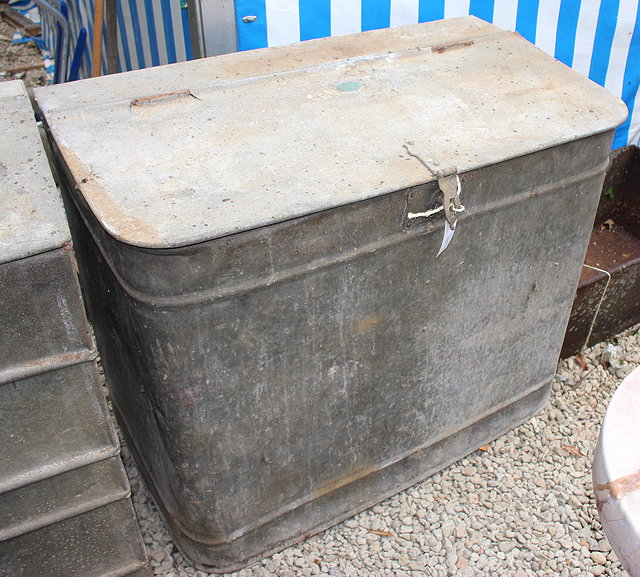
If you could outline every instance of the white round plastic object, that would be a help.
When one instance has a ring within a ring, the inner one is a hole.
[[[640,367],[625,378],[614,394],[608,407],[601,429],[593,464],[593,484],[600,518],[606,534],[619,559],[632,577],[640,576]]]

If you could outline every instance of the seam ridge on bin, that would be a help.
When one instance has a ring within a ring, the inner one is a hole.
[[[93,361],[97,359],[98,353],[96,349],[92,348],[70,353],[55,355],[21,365],[0,369],[0,386],[47,373]]]
[[[381,463],[375,470],[366,472],[358,477],[350,478],[347,482],[333,486],[330,491],[323,493],[323,497],[331,494],[351,483],[360,481],[372,475],[376,474],[403,461],[420,452],[425,450],[462,431],[490,416],[514,404],[547,386],[553,378],[554,372],[546,378],[516,395],[501,403],[494,405],[489,409],[462,423],[457,426],[429,439],[429,442],[417,446],[386,462]],[[208,546],[218,546],[230,543],[264,526],[281,517],[314,501],[319,496],[312,493],[292,502],[287,506],[279,509],[270,515],[264,517],[257,522],[237,530],[230,534],[228,540],[217,540],[213,541],[204,539],[185,529],[175,517],[172,521],[184,535],[193,541]],[[114,407],[119,415],[123,414],[114,401]]]
[[[100,577],[128,577],[132,573],[139,570],[147,567],[148,565],[139,561],[133,562],[126,566],[118,570],[105,573]]]
[[[70,505],[64,510],[42,515],[14,525],[9,528],[4,527],[0,529],[0,541],[5,541],[10,539],[74,517],[120,500],[127,499],[131,496],[131,489],[122,489],[85,502],[81,505]]]
[[[128,564],[121,568],[104,573],[99,577],[128,577],[132,573],[139,570],[148,567],[147,563],[143,563],[142,561],[136,561]]]
[[[0,494],[2,494],[60,474],[116,456],[120,454],[119,442],[117,446],[108,446],[84,452],[81,456],[67,459],[62,463],[42,466],[36,471],[31,471],[17,475],[8,482],[0,485]]]
[[[10,258],[6,260],[3,260],[4,256],[0,254],[0,266],[22,261],[30,258],[42,256],[61,250],[68,250],[73,252],[73,244],[70,238],[67,239],[48,247],[44,250],[40,250],[36,248],[30,249],[24,252],[21,256]]]
[[[134,300],[149,307],[166,309],[193,306],[229,298],[236,294],[244,294],[292,280],[311,272],[315,272],[395,246],[410,238],[430,233],[444,226],[443,221],[429,227],[421,226],[391,234],[387,238],[363,245],[355,249],[295,266],[274,274],[264,275],[254,280],[236,283],[218,288],[201,290],[196,292],[164,297],[151,297],[128,284],[119,273],[112,260],[96,238],[96,244],[121,288]],[[545,185],[531,187],[519,193],[468,211],[460,217],[462,221],[528,200],[556,192],[567,186],[587,181],[602,173],[608,165],[608,157],[606,161],[593,168]]]
[[[23,571],[19,574],[27,576],[59,576],[71,574],[84,577],[126,577],[148,566],[141,558],[131,560],[132,556],[142,556],[143,544],[141,540],[129,540],[130,530],[134,527],[133,518],[122,519],[123,508],[133,516],[131,503],[124,500],[119,500],[88,512],[83,520],[77,521],[80,516],[67,519],[60,522],[0,543],[0,554],[8,553],[11,564],[9,568],[17,566],[23,569],[25,565],[31,570],[28,574]],[[60,544],[65,539],[65,533],[70,534],[66,541],[72,540],[68,551],[51,559],[54,568],[48,563],[50,559],[39,550],[34,554],[38,562],[34,562],[32,556],[20,558],[20,553],[36,547],[40,549],[49,542],[42,537],[52,537]],[[92,563],[92,555],[97,556],[100,562],[97,566]],[[106,564],[111,562],[120,563],[116,569]],[[87,541],[82,541],[86,532],[91,538]],[[2,573],[2,575],[12,577],[17,574]],[[122,526],[116,525],[121,520]],[[45,574],[43,569],[50,569]],[[87,558],[82,557],[86,552]],[[115,551],[113,545],[117,547]]]

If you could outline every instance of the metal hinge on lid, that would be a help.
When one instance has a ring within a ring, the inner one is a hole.
[[[444,236],[439,250],[436,256],[440,256],[449,245],[453,237],[456,227],[457,221],[459,216],[465,209],[461,202],[461,183],[455,166],[448,166],[442,167],[436,162],[431,160],[428,162],[418,155],[411,151],[409,147],[412,143],[408,143],[403,145],[409,155],[415,158],[428,169],[431,174],[437,178],[439,188],[443,196],[442,205],[422,212],[407,212],[407,218],[408,220],[432,216],[440,211],[444,212],[445,219]]]

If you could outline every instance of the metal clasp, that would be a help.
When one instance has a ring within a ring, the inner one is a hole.
[[[428,169],[431,174],[437,178],[439,187],[443,195],[443,202],[442,206],[423,212],[414,213],[410,211],[407,215],[408,219],[431,216],[437,212],[444,211],[445,220],[444,235],[440,248],[436,256],[440,256],[449,245],[454,234],[459,216],[465,209],[461,202],[461,182],[455,166],[441,167],[437,162],[430,160],[429,163],[424,159],[411,151],[408,145],[412,143],[408,143],[403,145],[409,155],[415,158]]]

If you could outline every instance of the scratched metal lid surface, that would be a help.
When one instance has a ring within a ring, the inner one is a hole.
[[[59,247],[71,239],[61,199],[53,180],[37,127],[29,98],[21,81],[0,82],[0,263],[8,262]]]
[[[343,205],[433,180],[433,176],[403,148],[410,141],[413,153],[458,168],[459,173],[611,129],[626,118],[626,107],[609,93],[549,57],[516,35],[469,17],[211,58],[37,90],[35,95],[75,182],[103,227],[118,240],[138,246],[161,248],[187,245]]]

